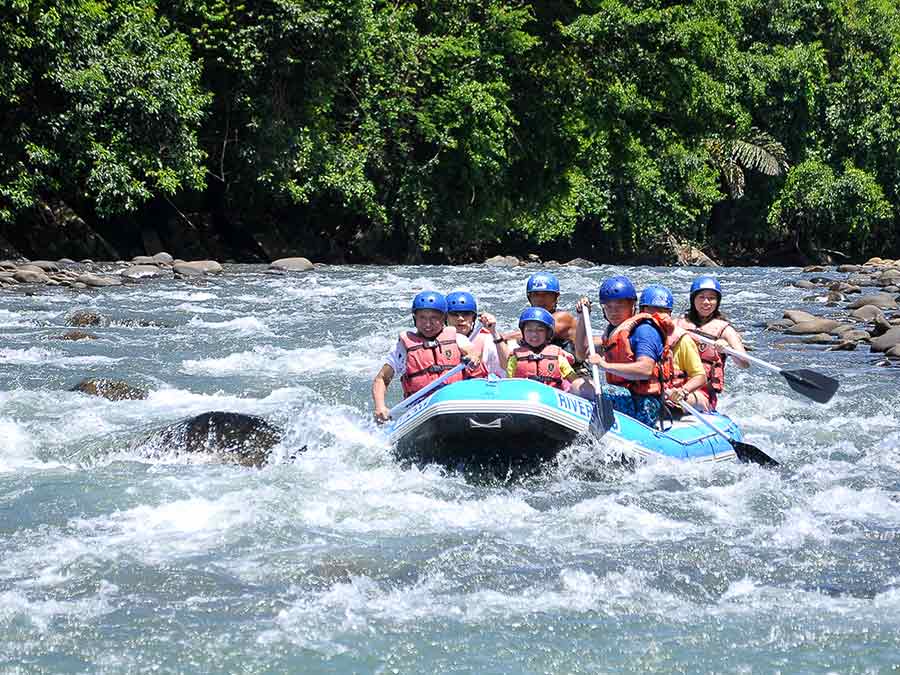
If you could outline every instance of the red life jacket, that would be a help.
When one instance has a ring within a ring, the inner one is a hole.
[[[635,363],[635,357],[629,339],[633,330],[641,323],[650,322],[660,334],[663,344],[663,353],[661,361],[657,362],[649,379],[645,380],[630,380],[607,371],[606,376],[608,383],[628,388],[633,394],[658,396],[662,394],[665,385],[672,380],[673,372],[672,347],[674,343],[675,326],[670,316],[662,314],[639,313],[617,325],[604,342],[603,350],[605,359],[610,363]]]
[[[573,357],[566,351],[555,345],[547,344],[538,352],[524,342],[520,342],[518,347],[512,352],[517,359],[514,377],[532,379],[558,389],[563,389],[563,377],[559,370],[559,357],[564,356],[571,365]]]
[[[400,377],[405,397],[411,395],[434,381],[446,371],[461,363],[461,352],[456,341],[456,330],[445,326],[439,335],[429,340],[415,332],[409,331],[401,334],[399,339],[407,351],[404,374]],[[462,375],[458,373],[447,379],[446,384],[462,380]]]
[[[688,332],[697,344],[699,353],[707,376],[707,383],[706,388],[715,394],[723,392],[725,379],[725,361],[728,355],[720,354],[713,346],[701,341],[693,334]],[[713,319],[702,326],[703,333],[707,333],[715,339],[720,339],[724,333],[731,324],[723,319]],[[696,330],[696,326],[686,318],[680,318],[677,324],[686,331]]]
[[[478,366],[473,369],[468,368],[464,371],[464,379],[468,379],[487,378],[489,374],[485,361],[485,350],[488,340],[492,339],[490,331],[483,327],[477,335],[470,339],[475,347],[475,353],[479,355],[481,360]]]

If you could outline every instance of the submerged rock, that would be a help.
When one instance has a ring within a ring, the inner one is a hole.
[[[113,380],[102,378],[88,378],[83,380],[73,387],[70,391],[79,391],[86,394],[105,398],[111,401],[132,400],[142,400],[147,398],[148,394],[146,390],[135,387],[123,381]]]
[[[67,325],[75,327],[81,327],[105,325],[108,321],[100,315],[94,312],[83,310],[77,310],[67,318],[66,321]]]
[[[207,455],[226,463],[255,467],[261,467],[268,461],[272,448],[283,439],[283,430],[258,416],[239,413],[215,411],[204,413],[175,423],[151,435],[142,442],[137,450],[153,458],[185,454]]]
[[[76,330],[71,330],[55,338],[57,339],[69,341],[90,340],[94,340],[98,339],[96,335],[91,334],[84,331]]]

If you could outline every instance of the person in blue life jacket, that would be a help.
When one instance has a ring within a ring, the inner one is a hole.
[[[395,375],[400,377],[404,397],[408,397],[423,388],[460,364],[464,355],[470,360],[470,367],[477,368],[480,363],[480,355],[467,337],[456,332],[455,328],[446,325],[448,307],[445,296],[435,291],[423,291],[415,296],[412,303],[412,316],[415,329],[402,332],[395,347],[387,356],[384,363],[373,380],[372,393],[375,420],[381,424],[390,418],[390,412],[385,402],[386,391]],[[457,373],[447,379],[446,384],[462,380],[462,373]],[[496,325],[491,328],[496,336]]]
[[[659,420],[665,383],[671,368],[671,358],[666,344],[675,329],[672,319],[655,314],[636,314],[637,292],[632,282],[627,277],[619,275],[605,279],[599,289],[598,297],[608,324],[601,336],[594,335],[596,354],[589,357],[587,340],[582,311],[583,306],[591,307],[589,298],[583,297],[577,302],[576,357],[598,366],[606,372],[607,383],[615,386],[604,388],[604,396],[609,398],[614,409],[632,417],[649,426],[654,426]]]

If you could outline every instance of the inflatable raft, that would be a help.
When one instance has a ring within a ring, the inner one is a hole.
[[[662,457],[696,461],[735,461],[735,450],[730,443],[690,416],[667,425],[665,430],[651,428],[617,411],[604,426],[592,402],[527,379],[498,379],[493,377],[458,382],[439,389],[409,409],[389,427],[389,437],[400,459],[448,465],[538,462],[550,459],[580,436],[599,437],[605,435],[605,443],[615,455],[621,452],[624,459],[646,459]],[[740,428],[726,415],[713,413],[703,417],[735,442],[741,440]]]

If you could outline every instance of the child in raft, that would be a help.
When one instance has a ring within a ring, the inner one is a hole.
[[[508,377],[525,378],[535,380],[552,387],[567,391],[573,383],[580,380],[572,367],[574,357],[558,346],[551,343],[554,333],[555,323],[553,315],[545,309],[538,307],[529,307],[522,312],[519,318],[519,329],[522,335],[517,347],[510,352],[507,342],[498,343],[498,354],[501,365],[505,365]]]
[[[375,420],[380,424],[390,419],[390,411],[385,402],[387,388],[395,375],[399,375],[404,397],[409,397],[460,364],[464,355],[470,360],[470,367],[479,367],[481,355],[468,338],[457,333],[455,328],[445,325],[448,309],[445,296],[435,291],[424,291],[415,296],[411,307],[415,330],[401,333],[396,346],[387,356],[383,365],[373,380],[372,393]],[[457,373],[446,380],[445,384],[462,380],[464,375]],[[495,324],[486,327],[497,337]]]

